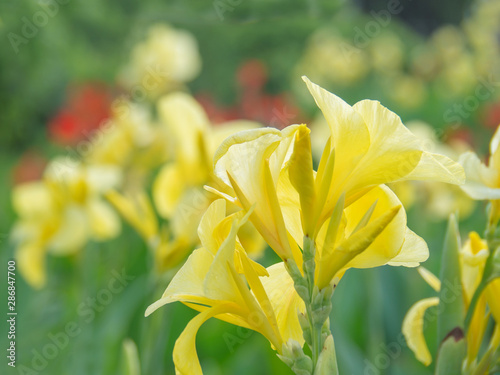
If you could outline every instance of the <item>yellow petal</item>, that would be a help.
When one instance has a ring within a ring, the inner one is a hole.
[[[373,242],[366,250],[355,258],[349,264],[350,267],[361,268],[370,268],[380,266],[386,264],[398,255],[402,246],[403,246],[406,234],[406,214],[404,209],[400,209],[396,216],[377,238]],[[367,208],[377,201],[376,205],[369,223],[372,222],[390,210],[395,207],[402,206],[396,195],[387,187],[383,185],[375,188],[344,210],[347,221],[346,230],[346,238],[350,234],[364,214]]]
[[[485,292],[487,300],[489,306],[493,316],[498,325],[500,325],[500,297],[499,299],[500,293],[500,279],[495,279],[486,287]]]
[[[40,181],[30,182],[15,186],[12,192],[12,201],[13,207],[19,217],[34,218],[42,218],[48,216],[56,209],[55,200],[52,195],[51,191],[45,183]]]
[[[268,296],[272,306],[283,341],[287,342],[290,338],[302,344],[304,343],[303,335],[298,318],[297,311],[305,312],[305,306],[303,301],[297,294],[293,285],[293,281],[286,270],[283,261],[267,268],[270,277],[261,277],[262,284]]]
[[[252,259],[257,259],[261,257],[267,245],[264,240],[255,227],[251,222],[246,222],[240,229],[238,233],[238,238],[242,246]]]
[[[121,230],[121,224],[120,219],[114,210],[105,202],[99,199],[91,199],[87,206],[88,218],[92,235],[96,240],[102,241],[117,237]]]
[[[229,121],[218,125],[211,128],[210,141],[210,147],[209,145],[210,154],[213,155],[221,143],[227,138],[237,133],[242,131],[260,128],[263,126],[261,124],[253,121],[245,120],[235,120],[233,121]]]
[[[429,256],[429,252],[427,244],[424,239],[423,239],[408,228],[406,228],[404,242],[398,254],[388,262],[388,265],[393,266],[418,267],[419,265],[427,260]]]
[[[64,211],[61,219],[61,223],[58,230],[50,240],[48,245],[52,253],[57,254],[67,254],[75,252],[81,249],[88,241],[90,234],[90,226],[86,212],[82,207],[74,205],[69,205]]]
[[[296,243],[302,244],[304,234],[301,219],[301,211],[300,198],[298,193],[291,183],[289,173],[289,169],[285,166],[280,174],[278,182],[277,191],[278,199],[282,212],[286,228]]]
[[[226,201],[223,199],[218,199],[212,203],[204,214],[200,222],[198,229],[198,235],[202,244],[204,248],[211,252],[215,255],[217,252],[221,244],[217,236],[214,236],[214,232],[217,226],[225,219],[226,215]]]
[[[351,184],[355,187],[365,186],[373,184],[379,184],[399,180],[413,171],[418,164],[422,154],[420,142],[403,124],[398,116],[380,104],[379,102],[370,100],[364,100],[355,104],[353,108],[363,119],[369,129],[370,139],[370,147],[356,167],[356,171],[353,171],[353,177],[357,173],[361,175],[361,180]]]
[[[439,298],[435,297],[424,299],[414,304],[409,310],[406,315],[403,322],[402,330],[409,348],[413,351],[417,359],[425,365],[428,366],[432,361],[432,357],[426,344],[423,330],[424,328],[424,318],[426,310],[430,307],[437,306],[439,302]]]
[[[276,349],[280,350],[283,343],[278,326],[275,314],[274,309],[264,288],[261,280],[254,267],[248,258],[249,257],[242,256],[242,261],[245,277],[252,291],[265,315],[266,324],[258,324],[263,326],[259,331],[263,332]],[[271,329],[265,327],[268,323]]]
[[[143,191],[132,196],[125,196],[113,190],[106,193],[106,197],[108,200],[130,225],[147,241],[149,241],[158,234],[158,223],[155,213],[147,195]]]
[[[153,200],[159,214],[164,218],[169,218],[173,215],[185,188],[185,185],[183,175],[179,169],[179,165],[176,163],[170,163],[162,167],[153,184],[152,190]]]
[[[173,215],[170,220],[170,228],[175,237],[185,237],[190,243],[198,243],[197,229],[204,213],[207,209],[212,201],[212,195],[199,186],[195,186],[184,190]]]
[[[437,277],[432,273],[422,266],[419,266],[417,270],[421,276],[427,283],[429,285],[437,292],[439,292],[441,287],[441,283],[438,277]]]
[[[16,250],[15,256],[20,272],[28,283],[33,287],[39,289],[43,287],[46,283],[45,257],[46,253],[44,246],[36,242],[26,242],[19,245]]]
[[[356,103],[353,107],[363,118],[369,129],[371,138],[370,151],[363,157],[375,168],[370,180],[381,178],[378,183],[384,183],[399,180],[409,179],[414,180],[433,180],[456,184],[462,184],[465,179],[463,168],[457,163],[445,156],[424,151],[424,140],[420,140],[407,129],[401,121],[400,117],[383,106],[378,101],[364,100]],[[383,168],[388,169],[384,174]]]
[[[499,175],[498,171],[493,168],[485,166],[473,152],[467,152],[460,156],[459,161],[462,165],[466,173],[467,178],[465,184],[461,186],[462,190],[472,198],[478,200],[489,199],[491,200],[496,199],[500,199],[500,186],[498,186]]]
[[[413,171],[400,180],[427,180],[438,181],[458,185],[465,183],[465,173],[461,165],[449,158],[443,155],[428,152],[424,151],[421,156],[420,161]]]
[[[181,165],[186,176],[196,181],[203,181],[207,177],[204,173],[208,172],[203,170],[207,156],[206,153],[206,145],[199,144],[205,142],[206,133],[210,123],[202,107],[196,100],[186,93],[177,92],[168,95],[160,99],[158,103],[158,109],[160,118],[175,139],[175,143],[177,158],[177,162]],[[192,173],[195,171],[199,173]]]
[[[104,193],[112,189],[119,187],[123,179],[123,175],[121,171],[118,167],[114,166],[107,165],[103,165],[95,166],[94,165],[85,167],[84,174],[84,178],[88,186],[90,193]]]
[[[465,300],[467,306],[469,304],[482,278],[484,269],[489,253],[488,247],[486,242],[481,240],[476,232],[471,232],[468,239],[460,251],[461,274]]]
[[[368,149],[370,145],[370,136],[368,127],[359,113],[337,96],[325,90],[319,86],[311,82],[307,77],[302,77],[306,84],[317,105],[321,110],[329,125],[332,137],[332,143],[331,147],[335,150],[337,156],[335,176],[338,178],[335,180],[337,184],[342,184],[356,166],[362,156]]]
[[[467,359],[471,362],[477,359],[478,354],[483,340],[484,333],[489,321],[489,317],[486,313],[486,300],[483,294],[479,299],[476,305],[467,333]]]
[[[203,375],[197,354],[196,347],[196,335],[201,325],[208,319],[224,312],[228,309],[226,305],[220,305],[203,311],[190,321],[184,330],[176,341],[173,352],[173,358],[177,374],[182,375]]]
[[[203,284],[206,276],[215,256],[209,251],[203,248],[193,251],[185,263],[176,274],[159,300],[149,306],[146,311],[145,316],[149,315],[163,305],[176,301],[181,301],[206,304],[211,306],[212,302],[204,296]]]
[[[275,198],[275,189],[281,169],[290,156],[292,141],[299,126],[290,126],[281,132],[275,129],[270,128],[251,130],[238,133],[225,140],[218,149],[214,158],[215,173],[220,180],[233,189],[241,205],[246,209],[255,203],[257,204],[251,218],[252,223],[265,239],[268,244],[282,257],[290,256],[290,251],[287,241],[286,230],[283,228],[281,214]]]
[[[231,228],[229,234],[222,243],[206,275],[203,286],[204,294],[208,298],[216,300],[234,302],[240,305],[245,303],[238,289],[228,268],[228,264],[234,264],[234,257],[236,242],[236,236],[240,226],[246,221],[246,218],[239,218],[236,213],[226,219],[226,223],[231,223]],[[219,225],[220,230],[226,231],[223,225]]]
[[[495,133],[490,142],[490,155],[494,155],[498,149],[498,147],[500,143],[500,125],[495,132]]]
[[[309,89],[328,122],[332,133],[332,147],[335,151],[336,156],[333,179],[323,211],[319,221],[320,225],[330,216],[337,201],[342,192],[346,192],[346,205],[348,206],[371,187],[375,185],[401,180],[406,178],[439,180],[454,183],[461,183],[464,178],[463,170],[458,164],[443,156],[425,153],[421,143],[402,123],[399,117],[376,101],[364,100],[351,107],[337,97],[304,78]]]
[[[317,285],[321,289],[330,283],[333,278],[339,273],[343,273],[361,255],[370,248],[370,246],[376,239],[388,226],[400,210],[400,205],[389,210],[382,215],[371,222],[351,235],[336,246],[333,252],[331,252],[326,256],[322,252],[319,262],[318,280]]]

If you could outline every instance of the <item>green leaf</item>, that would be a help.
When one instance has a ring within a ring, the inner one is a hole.
[[[436,367],[435,375],[458,375],[462,373],[462,365],[466,352],[466,343],[463,330],[457,327],[456,329],[452,330],[448,336],[444,340],[439,350]]]
[[[330,334],[326,339],[322,350],[319,355],[317,363],[315,368],[314,375],[339,375],[335,350],[333,336]]]
[[[458,328],[463,330],[464,324],[465,312],[461,282],[461,273],[459,259],[460,240],[458,228],[455,216],[450,215],[442,256],[440,277],[441,283],[441,288],[439,294],[439,301],[438,310],[440,313],[438,316],[438,342],[441,343],[453,331]]]
[[[125,359],[126,369],[126,375],[140,375],[140,366],[137,345],[130,339],[126,339],[123,343],[123,351]]]

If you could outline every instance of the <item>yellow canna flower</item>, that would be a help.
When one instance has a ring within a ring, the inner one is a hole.
[[[319,288],[327,286],[335,276],[339,277],[350,267],[374,267],[386,264],[414,266],[427,259],[428,251],[424,241],[406,228],[406,216],[399,201],[392,192],[380,184],[408,179],[428,179],[460,184],[463,179],[463,169],[447,157],[425,151],[423,145],[406,129],[397,116],[376,102],[365,100],[351,107],[339,98],[304,79],[330,127],[331,137],[325,147],[317,172],[313,170],[309,129],[304,125],[292,125],[282,131],[269,128],[238,133],[225,140],[218,149],[214,158],[215,174],[223,183],[221,190],[208,188],[245,209],[256,205],[250,219],[265,240],[283,260],[292,259],[301,264],[300,247],[305,236],[316,242],[317,277]]]
[[[471,300],[482,278],[484,269],[489,254],[487,243],[480,238],[477,233],[471,232],[468,239],[460,251],[461,290],[452,292],[463,293],[466,310],[470,307]],[[500,321],[495,313],[499,312],[498,292],[500,284],[497,280],[488,285],[476,305],[467,335],[467,353],[465,365],[467,369],[474,368],[478,362],[478,354],[486,331],[488,320],[487,305],[493,313],[497,327]],[[428,308],[439,305],[439,297],[430,297],[417,302],[410,308],[403,321],[403,333],[410,349],[414,352],[417,359],[427,366],[433,361],[425,341],[424,332],[425,313]],[[438,278],[425,268],[419,266],[418,271],[423,278],[437,293],[441,289],[441,284]]]
[[[303,309],[300,300],[296,300],[293,284],[289,276],[283,272],[284,268],[279,264],[271,267],[269,271],[248,257],[237,236],[238,231],[251,213],[251,209],[246,215],[241,211],[226,217],[226,202],[220,198],[212,203],[200,222],[199,231],[203,247],[194,251],[170,283],[161,299],[150,306],[146,312],[147,316],[163,305],[176,301],[180,301],[200,312],[187,326],[176,342],[173,354],[177,374],[202,374],[200,363],[196,357],[195,337],[200,325],[212,316],[233,324],[254,330],[265,336],[280,354],[283,344],[290,339],[302,340],[302,333],[297,320],[297,309]],[[195,360],[185,360],[195,353]]]
[[[121,175],[117,168],[98,166],[87,167],[79,163],[63,159],[55,159],[46,169],[43,180],[23,184],[14,188],[12,195],[13,207],[19,218],[13,229],[13,239],[17,246],[16,255],[19,261],[20,272],[33,287],[42,287],[46,281],[44,259],[47,252],[58,255],[64,255],[78,251],[90,240],[103,241],[117,236],[121,229],[119,218],[102,196],[106,191],[120,183]]]
[[[194,351],[194,337],[200,325],[211,316],[261,332],[278,351],[281,359],[291,367],[304,372],[327,371],[336,367],[333,339],[329,333],[328,322],[332,294],[337,282],[350,267],[366,268],[384,265],[415,267],[428,258],[427,244],[407,228],[405,211],[395,194],[384,183],[409,179],[429,179],[459,184],[464,178],[463,169],[449,158],[426,151],[416,137],[404,127],[399,118],[376,102],[364,101],[351,107],[340,99],[305,79],[330,128],[330,137],[325,146],[317,171],[313,170],[313,160],[309,128],[304,125],[292,125],[281,131],[272,128],[252,129],[237,133],[224,140],[215,153],[213,171],[215,176],[205,189],[225,199],[213,202],[201,221],[198,232],[203,248],[195,251],[174,278],[161,299],[147,309],[147,314],[164,304],[179,300],[202,312],[188,326],[177,342],[173,353],[178,373],[200,374],[201,369],[197,360],[191,364],[181,361],[182,356]],[[251,263],[235,234],[247,218],[283,261],[266,270],[256,263]],[[204,165],[194,153],[185,158],[185,164],[195,169]],[[241,211],[226,217],[225,201],[240,207]],[[192,123],[202,119],[195,113],[183,116]],[[305,341],[311,349],[311,358],[304,353],[301,346]],[[251,313],[263,317],[255,322],[248,319]],[[194,134],[200,134],[205,127],[196,125]],[[181,176],[181,167],[175,176]]]
[[[158,240],[159,232],[157,218],[153,208],[149,199],[145,193],[141,192],[131,196],[125,196],[115,190],[112,190],[106,193],[106,198],[122,216],[143,238],[148,244],[155,245]]]
[[[113,112],[111,119],[100,127],[93,135],[89,142],[77,146],[76,150],[87,164],[101,166],[114,166],[121,169],[124,174],[123,181],[127,190],[139,190],[144,188],[144,181],[150,171],[162,164],[171,157],[170,152],[171,147],[168,135],[160,125],[153,122],[146,106],[131,102],[120,97],[112,105]]]

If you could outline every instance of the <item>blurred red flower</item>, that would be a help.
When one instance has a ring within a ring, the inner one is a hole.
[[[31,181],[35,181],[41,179],[47,162],[43,155],[35,151],[29,150],[23,154],[17,162],[12,169],[11,175],[13,184],[15,185]]]
[[[496,103],[491,103],[485,106],[483,110],[483,124],[488,128],[492,129],[496,129],[500,124],[500,102],[494,102]]]
[[[73,145],[81,140],[89,137],[104,121],[110,117],[112,100],[111,89],[102,83],[87,83],[81,86],[77,86],[70,89],[68,94],[68,98],[62,109],[53,117],[48,126],[49,138],[56,143],[63,145]]]

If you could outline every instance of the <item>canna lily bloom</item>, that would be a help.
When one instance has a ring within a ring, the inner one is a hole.
[[[459,184],[464,180],[463,169],[449,158],[425,151],[422,144],[402,123],[399,117],[374,101],[365,100],[351,107],[340,99],[304,78],[309,89],[327,120],[330,130],[330,138],[326,145],[317,171],[313,170],[309,129],[304,125],[292,125],[281,131],[269,128],[241,132],[230,137],[221,144],[214,157],[214,171],[220,182],[219,186],[206,188],[247,210],[255,204],[250,220],[273,250],[284,260],[292,259],[301,264],[300,248],[303,238],[311,238],[318,249],[316,256],[319,266],[316,270],[320,287],[326,286],[337,274],[339,278],[348,267],[374,267],[386,264],[416,266],[427,258],[428,252],[425,242],[406,228],[406,216],[398,199],[382,184],[395,181],[427,179]]]
[[[45,258],[47,252],[57,255],[71,254],[79,250],[90,240],[103,241],[116,237],[121,229],[119,218],[102,196],[104,192],[118,184],[121,177],[119,171],[111,167],[87,167],[78,163],[56,158],[47,168],[42,180],[19,185],[14,188],[12,198],[14,209],[19,218],[13,229],[13,239],[17,246],[16,253],[20,271],[32,287],[41,288],[46,283]]]
[[[173,266],[177,262],[183,259],[187,252],[199,243],[197,230],[201,217],[208,207],[217,197],[203,189],[204,184],[213,184],[213,166],[209,161],[215,150],[222,140],[231,134],[247,129],[256,128],[260,125],[249,121],[233,121],[213,127],[203,109],[196,100],[187,94],[178,92],[170,94],[160,99],[158,106],[159,115],[166,134],[171,138],[171,145],[173,149],[173,158],[163,166],[153,184],[153,200],[160,216],[169,221],[169,239],[162,242],[161,259],[164,268]],[[250,223],[246,223],[240,233],[240,237],[250,254],[258,255],[263,249],[263,242],[256,234]],[[232,205],[227,208],[229,213],[235,212],[237,206]]]
[[[475,153],[470,151],[461,155],[459,161],[463,165],[467,178],[466,183],[461,188],[472,198],[478,200],[488,200],[491,202],[490,225],[495,225],[500,218],[500,148],[498,147],[500,142],[500,126],[495,133],[490,143],[490,156],[488,165],[483,164]]]
[[[146,106],[141,105],[122,99],[117,99],[112,106],[112,115],[108,122],[104,124],[93,133],[88,143],[83,143],[75,149],[87,164],[101,166],[113,166],[122,170],[124,174],[123,180],[124,184],[123,189],[129,191],[144,189],[144,181],[150,171],[158,167],[171,157],[169,139],[163,128],[153,122]]]
[[[500,290],[500,280],[495,280],[487,286],[483,294],[479,299],[474,312],[466,338],[467,342],[467,353],[465,365],[468,369],[477,367],[479,350],[484,339],[488,320],[487,305],[496,322],[496,329],[498,330],[500,320],[500,304],[498,300],[498,294]],[[461,249],[460,254],[461,286],[460,290],[451,290],[450,293],[463,293],[465,309],[469,308],[473,296],[481,280],[489,253],[487,243],[480,238],[476,232],[470,232],[468,240]],[[426,310],[431,307],[439,304],[439,297],[430,297],[417,302],[408,311],[403,322],[403,333],[410,349],[414,352],[417,359],[427,366],[433,361],[425,341],[424,334],[424,318]],[[441,284],[438,278],[425,268],[419,266],[418,271],[423,278],[437,293],[441,289]],[[490,344],[498,348],[500,343],[496,332]]]
[[[209,318],[214,317],[239,326],[254,330],[265,336],[276,350],[281,353],[284,344],[290,339],[302,342],[302,333],[297,316],[297,310],[305,310],[294,290],[293,283],[281,263],[266,269],[249,258],[237,235],[238,231],[251,213],[251,209],[245,216],[243,210],[226,217],[226,200],[219,199],[213,202],[204,215],[199,226],[199,235],[203,247],[194,251],[170,283],[160,300],[151,305],[146,312],[146,317],[164,304],[179,301],[200,312],[187,326],[176,342],[173,353],[174,363],[178,374],[198,375],[203,373],[196,354],[195,339],[199,327]],[[192,357],[195,353],[195,360],[185,360]]]
[[[144,90],[143,94],[151,98],[156,98],[164,93],[183,88],[184,84],[194,79],[198,74],[201,68],[201,61],[196,40],[191,33],[184,30],[177,29],[165,24],[155,24],[150,27],[147,38],[134,47],[129,64],[125,67],[120,75],[120,82],[130,89],[135,89],[139,87]]]

